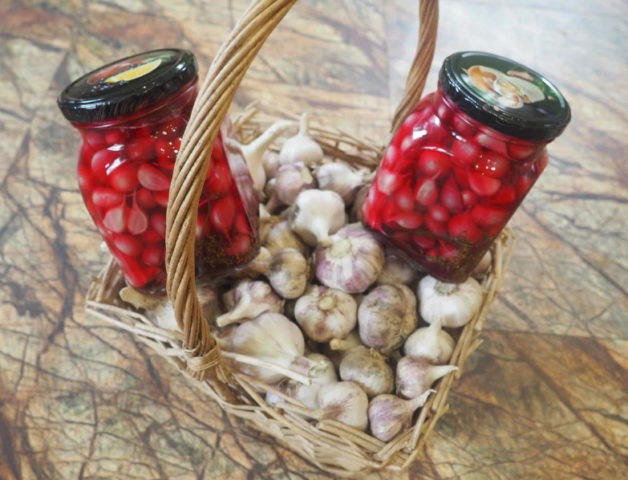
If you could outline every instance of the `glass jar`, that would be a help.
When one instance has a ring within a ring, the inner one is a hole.
[[[197,94],[197,66],[193,55],[185,50],[165,49],[151,51],[122,59],[91,72],[72,83],[59,95],[58,104],[64,115],[80,133],[82,139],[78,163],[78,181],[85,205],[113,256],[117,261],[128,284],[134,287],[152,290],[165,286],[165,248],[166,212],[171,178],[180,143]],[[259,251],[258,226],[258,200],[245,162],[241,154],[233,148],[225,148],[224,138],[232,134],[229,123],[225,123],[213,147],[211,162],[200,199],[197,220],[197,268],[200,276],[207,274],[215,276],[248,263]]]
[[[424,97],[407,117],[392,139],[369,190],[363,211],[366,225],[417,267],[444,281],[459,282],[467,278],[504,227],[548,163],[546,145],[562,133],[571,118],[569,106],[558,89],[533,70],[505,58],[481,52],[458,52],[446,58],[440,71],[437,91]]]

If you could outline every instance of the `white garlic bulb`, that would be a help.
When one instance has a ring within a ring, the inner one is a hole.
[[[382,394],[372,399],[369,405],[368,414],[371,432],[373,436],[382,441],[387,442],[391,440],[403,431],[407,430],[410,426],[413,414],[416,410],[424,405],[430,395],[435,390],[428,390],[421,395],[409,400],[405,400],[390,394]]]
[[[301,115],[299,130],[296,135],[287,139],[281,147],[279,154],[279,161],[281,165],[293,163],[302,162],[307,166],[310,167],[318,163],[323,159],[324,153],[321,147],[308,133],[308,114],[306,112]]]
[[[289,218],[289,224],[293,231],[298,234],[305,243],[311,246],[315,246],[320,242],[326,240],[346,223],[345,205],[340,196],[335,192],[316,189],[308,189],[299,193],[291,210]]]
[[[272,194],[266,206],[269,211],[273,211],[277,208],[284,205],[292,205],[295,201],[299,193],[307,189],[315,188],[316,184],[314,178],[309,169],[301,162],[296,163],[281,165],[275,175]]]
[[[354,199],[358,188],[366,182],[372,177],[372,173],[365,169],[355,170],[346,163],[339,161],[334,162],[325,163],[316,170],[316,179],[319,189],[324,190],[331,190],[336,192],[342,197],[345,204],[350,205]]]
[[[345,226],[332,235],[326,244],[320,244],[316,250],[316,276],[321,283],[329,287],[341,290],[350,293],[360,293],[365,291],[377,278],[381,272],[384,262],[384,251],[373,235],[360,224],[354,223]]]
[[[377,285],[386,284],[402,284],[409,285],[415,281],[417,277],[417,272],[412,268],[408,262],[389,252],[386,252],[384,266],[376,281]]]
[[[352,381],[358,384],[369,397],[392,392],[394,387],[394,373],[382,355],[363,346],[350,349],[344,356],[339,367],[340,378],[345,381]]]
[[[314,362],[304,357],[305,343],[302,333],[298,326],[280,313],[266,312],[254,319],[241,324],[229,332],[228,336],[217,338],[228,359],[227,352],[233,352],[248,357],[248,363],[235,359],[234,364],[238,370],[268,384],[276,383],[287,377],[278,369],[274,369],[273,365],[296,372],[302,375],[309,376],[312,369],[316,366]]]
[[[319,390],[317,396],[317,402],[322,414],[322,419],[332,419],[340,422],[360,430],[365,431],[368,425],[368,398],[365,392],[354,382],[341,381],[339,382],[322,385]]]
[[[428,326],[419,328],[412,333],[405,341],[403,349],[405,355],[424,358],[430,362],[436,364],[443,364],[449,361],[454,349],[455,343],[454,339],[445,331],[441,328],[440,321],[436,321]]]
[[[460,283],[450,283],[442,282],[429,275],[419,281],[417,293],[420,301],[420,315],[428,324],[438,320],[443,327],[456,328],[463,326],[470,321],[479,310],[483,299],[482,288],[474,278],[470,277]]]
[[[220,327],[254,318],[265,312],[281,312],[283,307],[284,301],[276,295],[270,286],[265,282],[257,280],[242,279],[229,293],[225,294],[226,304],[230,304],[230,310],[216,318],[216,324]]]
[[[360,337],[363,343],[384,353],[389,353],[402,345],[404,341],[415,329],[417,324],[416,299],[411,290],[404,285],[380,285],[372,290],[365,296],[358,309],[358,324]]]
[[[459,369],[455,366],[451,365],[433,365],[424,359],[416,357],[403,356],[399,361],[396,368],[396,383],[397,393],[405,398],[414,398],[420,395],[428,389],[438,379]]]
[[[292,230],[289,225],[287,220],[282,220],[277,222],[268,229],[263,244],[273,255],[287,248],[292,248],[298,250],[303,256],[308,256],[310,250],[303,242]]]
[[[274,290],[285,299],[295,299],[302,295],[306,288],[308,283],[310,268],[308,260],[297,250],[290,248],[285,248],[274,255],[271,260],[269,270],[265,273]]]
[[[357,305],[352,296],[341,291],[322,286],[311,285],[297,301],[294,307],[294,317],[308,338],[317,342],[327,342],[335,338],[341,339],[347,336],[355,327],[357,320]]]

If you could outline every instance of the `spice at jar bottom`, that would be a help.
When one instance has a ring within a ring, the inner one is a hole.
[[[71,84],[59,95],[58,104],[63,114],[79,132],[82,139],[77,167],[79,187],[87,209],[128,283],[134,287],[151,290],[162,289],[165,284],[165,262],[166,211],[172,174],[183,134],[197,94],[197,64],[191,52],[174,49],[163,49],[146,52],[119,60],[88,73]],[[196,227],[197,274],[216,276],[248,263],[258,253],[258,200],[245,162],[240,153],[224,146],[223,137],[230,134],[228,122],[223,127],[212,149],[210,168],[206,175],[198,209]]]
[[[381,162],[363,207],[364,223],[383,240],[416,266],[443,281],[460,282],[467,278],[505,226],[548,164],[546,145],[561,134],[570,121],[570,108],[557,88],[535,71],[505,58],[483,52],[458,52],[446,58],[440,71],[437,91],[424,97],[407,117],[393,137]]]

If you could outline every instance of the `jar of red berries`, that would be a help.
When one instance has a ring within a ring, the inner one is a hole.
[[[426,96],[407,117],[394,136],[382,160],[364,205],[365,224],[417,267],[444,281],[459,282],[468,277],[520,204],[548,163],[546,145],[562,133],[570,119],[570,108],[558,89],[538,73],[509,59],[481,52],[458,52],[446,58],[440,71],[437,91]]]
[[[69,85],[59,96],[58,105],[65,116],[80,133],[82,140],[78,163],[79,187],[87,208],[109,249],[119,265],[127,282],[134,287],[157,290],[165,285],[165,247],[166,213],[171,177],[183,133],[197,94],[197,66],[193,55],[187,51],[175,49],[161,49],[147,52],[119,60],[87,74]],[[197,216],[197,262],[199,274],[210,273],[215,276],[247,263],[258,253],[258,201],[243,157],[237,151],[224,147],[223,137],[230,134],[228,125],[224,125],[214,145]]]

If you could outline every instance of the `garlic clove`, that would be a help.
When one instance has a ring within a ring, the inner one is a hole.
[[[310,167],[320,162],[323,158],[324,154],[321,147],[308,133],[308,114],[306,112],[301,115],[300,121],[299,132],[294,136],[287,139],[283,144],[279,153],[279,161],[281,165],[299,162],[303,162],[306,166]]]
[[[451,365],[433,365],[424,359],[416,357],[405,356],[401,358],[397,364],[396,371],[396,383],[397,393],[404,398],[414,398],[420,395],[428,389],[437,380],[450,373],[458,370],[458,367]]]
[[[326,286],[354,294],[364,292],[377,278],[381,272],[384,262],[384,251],[373,235],[360,224],[354,223],[343,227],[339,230],[324,244],[320,244],[316,250],[316,264],[315,268],[316,276],[320,282]]]
[[[472,319],[480,309],[483,297],[482,287],[472,276],[460,283],[450,283],[442,282],[428,275],[419,282],[417,291],[420,302],[420,315],[428,324],[439,320],[443,327],[454,328],[462,327]]]
[[[442,330],[440,321],[436,321],[426,327],[421,327],[416,330],[406,339],[403,349],[406,356],[421,357],[435,364],[443,364],[449,361],[453,352],[455,341],[446,331]]]
[[[332,419],[340,422],[365,432],[368,425],[368,398],[365,392],[354,382],[340,381],[341,382],[332,383],[321,386],[317,395],[317,403],[320,410],[322,419]]]
[[[343,358],[339,367],[340,378],[345,381],[352,381],[358,384],[369,397],[392,392],[394,387],[394,372],[386,362],[384,357],[376,351],[371,350],[363,346],[351,349]]]
[[[430,394],[434,393],[434,390],[428,390],[421,395],[409,400],[404,400],[394,395],[388,394],[379,395],[372,399],[369,405],[368,414],[371,433],[381,441],[388,442],[402,432],[406,430],[410,427],[413,414],[419,408],[425,404]]]

